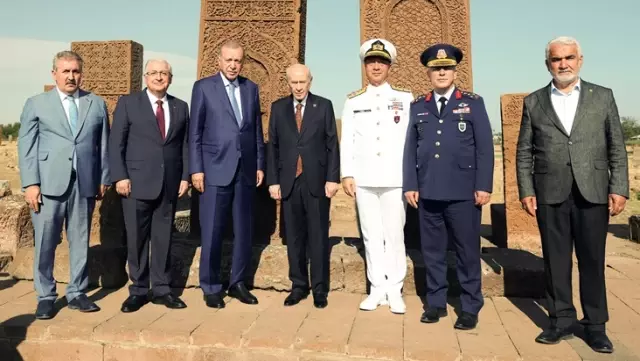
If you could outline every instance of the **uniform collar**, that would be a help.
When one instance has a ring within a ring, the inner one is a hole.
[[[367,86],[367,92],[370,92],[376,94],[380,94],[385,92],[392,88],[391,87],[389,83],[385,81],[384,83],[378,86],[373,86],[375,85],[369,84]]]
[[[436,105],[441,97],[445,97],[446,100],[449,101],[456,87],[452,85],[448,91],[443,95],[438,94],[435,90],[433,91],[434,97],[434,99],[436,103]]]

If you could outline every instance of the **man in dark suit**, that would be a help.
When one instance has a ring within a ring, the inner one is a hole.
[[[412,102],[404,156],[403,173],[403,186],[408,204],[419,210],[422,252],[426,269],[427,309],[420,318],[423,323],[434,323],[447,314],[447,246],[449,237],[454,241],[457,259],[456,270],[462,291],[460,297],[462,313],[453,326],[457,329],[468,330],[476,327],[479,313],[484,304],[481,287],[480,239],[481,207],[489,202],[492,190],[494,159],[491,126],[483,100],[479,95],[461,90],[453,84],[457,76],[456,67],[464,57],[461,50],[449,44],[435,44],[424,51],[420,59],[435,90],[417,98]]]
[[[243,48],[235,40],[222,44],[219,55],[219,72],[212,76],[198,80],[193,87],[191,106],[191,120],[189,132],[189,167],[193,185],[200,193],[200,220],[202,245],[200,263],[200,283],[207,306],[215,308],[225,308],[223,289],[220,278],[221,254],[223,231],[230,213],[232,214],[234,239],[231,274],[228,294],[246,304],[258,304],[257,298],[249,292],[244,282],[245,275],[250,265],[254,224],[253,209],[256,187],[261,185],[264,177],[264,147],[258,85],[240,75],[244,58]]]
[[[597,352],[612,353],[613,347],[605,332],[605,324],[608,320],[605,281],[605,246],[609,217],[617,215],[623,210],[629,193],[627,157],[622,129],[612,90],[580,80],[579,73],[583,60],[579,44],[576,40],[568,37],[560,37],[548,43],[546,53],[546,65],[553,78],[550,84],[525,97],[516,160],[519,195],[524,209],[538,220],[545,267],[547,305],[551,325],[536,338],[538,343],[553,344],[572,336],[572,326],[576,318],[576,311],[573,305],[571,280],[573,248],[575,244],[580,280],[580,297],[583,310],[586,341]]]
[[[148,302],[147,295],[151,284],[152,294],[151,302],[175,309],[187,307],[184,302],[170,293],[170,250],[174,217],[178,198],[186,194],[188,186],[187,137],[189,114],[187,103],[166,93],[172,79],[171,66],[165,60],[149,60],[145,67],[144,78],[147,88],[140,92],[121,97],[116,106],[109,145],[110,162],[112,178],[116,185],[116,190],[122,197],[122,204],[127,235],[129,275],[132,283],[129,289],[130,295],[122,305],[121,312],[135,312]],[[149,248],[151,248],[151,264],[149,268]]]
[[[292,282],[292,291],[283,303],[287,306],[294,305],[309,295],[309,282],[307,268],[307,246],[310,252],[312,290],[315,308],[323,308],[327,306],[327,296],[329,289],[329,221],[330,199],[336,194],[340,177],[339,151],[335,117],[331,101],[309,92],[311,85],[312,77],[308,68],[301,64],[294,64],[287,69],[286,73],[291,95],[277,100],[272,104],[270,116],[267,180],[271,197],[276,200],[282,200],[289,266],[289,276]]]

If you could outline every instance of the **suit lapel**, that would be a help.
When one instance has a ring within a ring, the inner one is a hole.
[[[317,105],[315,97],[309,92],[306,101],[305,106],[303,109],[303,118],[300,132],[299,137],[302,138],[305,132],[309,127],[313,126],[312,122],[314,118],[317,109]],[[295,121],[295,116],[294,119]]]
[[[66,113],[63,106],[58,92],[56,88],[49,91],[50,96],[52,108],[54,109],[57,114],[57,117],[60,121],[62,128],[66,130],[67,135],[71,138],[73,137]]]
[[[284,120],[287,125],[296,137],[299,137],[299,132],[297,128],[297,124],[295,120],[295,108],[294,103],[295,105],[294,99],[292,95],[290,95],[286,104],[284,111],[284,115],[285,119]]]
[[[156,135],[156,139],[161,143],[163,142],[161,137],[160,130],[151,102],[147,94],[147,90],[146,88],[139,93],[139,98],[141,109],[145,118],[147,122],[151,122],[150,127],[155,130]]]
[[[434,116],[439,117],[439,114],[438,107],[435,100],[435,96],[433,92],[433,90],[431,96],[428,101],[425,98],[426,107]]]
[[[167,98],[169,111],[170,115],[169,120],[169,128],[166,136],[163,143],[166,143],[174,133],[175,129],[178,125],[177,108],[175,98],[167,93]]]
[[[84,124],[89,111],[89,109],[92,103],[92,99],[90,98],[89,93],[80,90],[79,95],[79,116],[78,120],[76,138],[81,131]]]
[[[227,90],[223,81],[222,78],[224,76],[220,71],[214,78],[215,87],[217,91],[221,94],[221,102],[226,110],[230,114],[231,118],[237,126],[237,121],[235,120],[235,116],[227,92]]]
[[[587,82],[581,80],[580,90],[578,103],[576,111],[572,125],[571,133],[572,135],[578,124],[584,117],[586,112],[587,104],[592,103],[586,98],[591,96],[592,89],[591,85]]]
[[[548,117],[556,126],[563,134],[569,137],[569,135],[556,113],[551,100],[551,83],[538,95],[538,100],[541,106],[545,113]]]
[[[249,94],[249,90],[247,85],[244,79],[238,78],[238,81],[240,89],[240,99],[237,100],[241,109],[242,119],[241,127],[244,127],[250,120],[248,114],[250,114],[249,110],[249,106],[250,102],[248,100]]]

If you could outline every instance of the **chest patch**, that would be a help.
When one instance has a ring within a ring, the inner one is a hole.
[[[465,132],[467,128],[467,126],[466,122],[462,121],[461,121],[459,122],[458,123],[458,130],[461,132]]]

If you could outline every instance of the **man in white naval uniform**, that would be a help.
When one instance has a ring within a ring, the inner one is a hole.
[[[397,52],[395,46],[385,39],[370,39],[361,45],[360,54],[369,84],[365,87],[348,95],[342,114],[341,153],[341,174],[344,191],[351,197],[355,197],[365,248],[367,267],[367,276],[371,284],[369,296],[359,305],[361,310],[375,310],[379,305],[388,304],[392,313],[405,314],[406,307],[402,297],[402,289],[407,267],[404,240],[404,229],[406,214],[406,201],[402,194],[402,174],[403,152],[409,118],[410,103],[414,99],[411,91],[393,86],[386,82],[391,65],[395,62]]]

